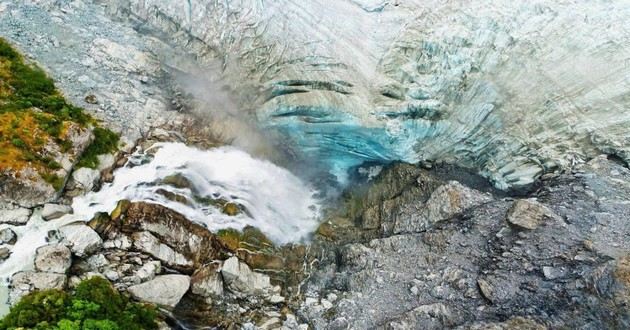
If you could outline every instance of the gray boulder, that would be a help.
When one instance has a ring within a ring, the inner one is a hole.
[[[394,233],[401,233],[420,232],[429,229],[436,223],[450,219],[473,207],[486,203],[492,200],[490,195],[484,194],[479,191],[466,187],[456,181],[451,181],[446,184],[439,187],[432,193],[430,197],[424,205],[420,206],[414,205],[407,208],[398,219],[394,227]]]
[[[6,228],[1,230],[0,231],[0,244],[5,244],[14,245],[17,240],[17,236],[15,232],[10,228]]]
[[[44,220],[51,220],[59,218],[67,214],[72,213],[72,209],[70,206],[57,204],[48,203],[43,206],[41,215]]]
[[[11,204],[0,206],[0,224],[23,225],[27,223],[31,215],[32,211],[29,209],[16,206]]]
[[[58,289],[62,289],[66,286],[67,279],[66,275],[62,274],[42,272],[26,271],[16,273],[11,277],[10,286],[9,300],[11,304],[18,302],[21,297],[35,290]]]
[[[238,257],[233,256],[225,261],[221,269],[221,273],[228,289],[237,296],[244,295],[267,295],[272,289],[269,276],[252,271],[248,265],[238,260]]]
[[[61,244],[52,244],[40,247],[36,251],[35,262],[34,260],[36,270],[42,272],[47,272],[65,274],[72,264],[71,255],[71,251],[65,246]]]
[[[150,233],[145,231],[135,233],[132,235],[133,241],[133,246],[137,249],[151,255],[172,267],[181,268],[192,267],[193,263],[180,253],[177,252],[167,245],[160,242],[160,240]]]
[[[152,280],[144,283],[132,286],[128,288],[129,293],[136,299],[147,302],[156,304],[162,306],[171,307],[175,307],[190,287],[190,277],[183,275],[162,275],[156,277]]]
[[[205,297],[213,297],[222,296],[224,292],[223,281],[221,274],[221,263],[212,263],[197,270],[193,275],[191,279],[191,287],[192,293]]]
[[[93,229],[82,223],[75,223],[64,226],[59,229],[60,233],[63,237],[64,241],[69,244],[71,249],[74,254],[80,257],[85,257],[97,251],[102,245],[102,239]]]

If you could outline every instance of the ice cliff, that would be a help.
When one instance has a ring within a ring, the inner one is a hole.
[[[529,184],[542,174],[585,161],[600,153],[613,154],[630,161],[630,19],[630,4],[626,1],[495,1],[307,0],[172,1],[168,0],[33,1],[59,7],[102,6],[117,25],[133,26],[149,46],[158,40],[195,57],[200,72],[219,61],[221,76],[238,96],[241,109],[254,117],[262,128],[280,132],[298,158],[317,161],[342,180],[348,168],[366,161],[445,161],[475,169],[502,188]]]

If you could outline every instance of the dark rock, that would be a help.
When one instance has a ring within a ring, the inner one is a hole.
[[[9,228],[5,228],[5,229],[0,230],[0,244],[7,244],[11,245],[15,244],[17,240],[17,236],[13,230]]]

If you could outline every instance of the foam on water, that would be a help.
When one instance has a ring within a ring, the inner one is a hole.
[[[207,150],[199,150],[180,143],[161,143],[155,145],[143,155],[136,155],[138,166],[127,166],[117,170],[112,183],[104,185],[101,190],[74,199],[72,206],[76,215],[90,218],[97,212],[110,212],[119,200],[144,201],[163,205],[185,215],[188,219],[203,224],[212,231],[227,228],[241,229],[249,225],[259,229],[275,242],[280,244],[305,240],[318,226],[319,206],[315,191],[286,169],[279,167],[268,161],[255,158],[244,152],[233,147],[224,147]],[[208,200],[236,203],[244,211],[235,216],[225,215],[217,205]],[[164,179],[173,175],[184,177],[190,183],[190,187],[180,186],[163,183]],[[155,151],[152,159],[142,158]],[[164,195],[171,195],[170,199]]]

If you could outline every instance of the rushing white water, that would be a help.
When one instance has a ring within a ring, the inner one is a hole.
[[[76,215],[90,218],[97,212],[110,212],[119,200],[144,201],[160,204],[181,213],[191,220],[203,224],[213,231],[225,228],[241,229],[248,225],[258,228],[276,243],[282,244],[306,239],[317,228],[319,210],[318,201],[315,195],[315,191],[290,172],[265,160],[257,159],[242,151],[232,147],[224,147],[207,150],[199,150],[180,143],[161,143],[153,146],[142,155],[136,155],[137,166],[132,166],[134,159],[130,159],[130,164],[116,171],[114,181],[103,186],[101,190],[74,199],[72,206]],[[242,211],[239,215],[231,216],[223,213],[219,204],[229,202],[239,205]],[[164,180],[174,175],[184,179],[188,182],[184,185],[164,183]],[[154,151],[153,159],[145,158]],[[207,200],[220,201],[214,203]]]

